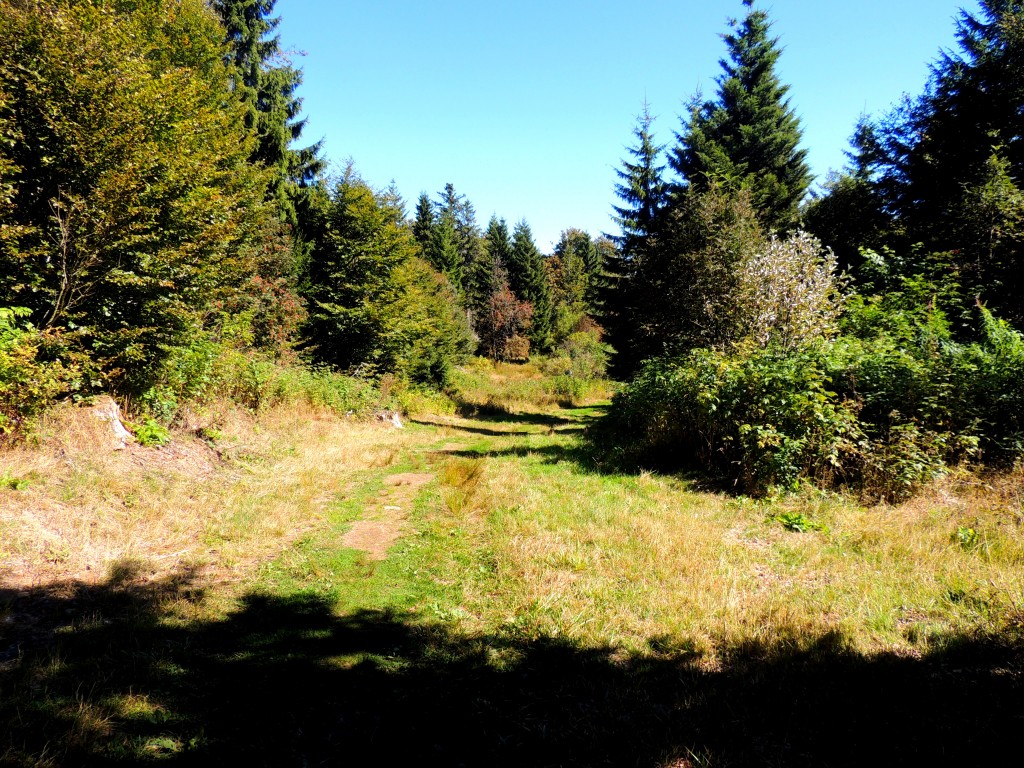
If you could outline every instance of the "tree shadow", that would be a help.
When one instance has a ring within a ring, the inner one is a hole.
[[[570,415],[547,412],[533,412],[513,411],[492,403],[480,405],[462,403],[458,406],[457,412],[460,417],[482,422],[506,422],[552,427],[584,424],[599,417],[604,410],[604,406],[595,406],[584,409],[576,409]]]
[[[649,654],[629,656],[611,647],[583,647],[567,640],[517,632],[468,636],[410,614],[368,610],[337,616],[328,600],[308,593],[285,597],[251,594],[227,617],[186,620],[181,607],[201,608],[204,597],[194,574],[185,572],[159,582],[125,581],[0,590],[2,648],[16,637],[20,651],[0,672],[0,763],[15,765],[244,765],[248,766],[435,765],[451,766],[942,765],[988,764],[1017,752],[1024,709],[1024,655],[1019,639],[949,636],[921,659],[854,653],[838,634],[782,638],[771,646],[752,643],[726,649],[714,666],[680,639],[653,638]]]
[[[442,427],[466,433],[496,437],[517,437],[555,433],[584,432],[588,423],[600,418],[599,413],[575,413],[571,416],[543,413],[522,413],[507,411],[489,405],[486,411],[472,415],[460,415],[463,420],[486,424],[510,424],[521,429],[498,429],[482,426],[457,423],[434,417],[420,416],[408,419],[412,423],[429,426]],[[527,429],[521,427],[535,427]]]

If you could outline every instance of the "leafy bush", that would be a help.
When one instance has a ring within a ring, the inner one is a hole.
[[[950,464],[979,458],[1003,464],[1024,454],[1024,341],[1020,334],[982,309],[983,339],[973,344],[952,342],[946,318],[935,310],[911,316],[894,311],[870,331],[864,317],[854,317],[848,327],[863,332],[795,349],[745,347],[729,353],[697,349],[680,358],[652,360],[615,398],[607,426],[620,454],[635,460],[694,466],[726,478],[747,492],[761,495],[773,487],[792,488],[803,478],[822,486],[849,484],[877,497],[900,499],[947,471]],[[856,312],[874,313],[872,302],[866,302]]]
[[[59,361],[45,361],[41,359],[41,351],[51,338],[29,326],[18,328],[17,319],[27,316],[28,311],[20,308],[0,308],[0,438],[16,434],[23,429],[28,419],[40,413],[56,399],[68,393],[77,383],[78,370],[74,365],[66,365]]]
[[[828,483],[845,471],[848,455],[856,453],[864,437],[857,423],[855,404],[841,398],[828,389],[829,379],[822,358],[823,346],[797,352],[754,349],[736,356],[710,350],[695,350],[679,360],[658,360],[646,363],[635,380],[614,397],[610,421],[615,434],[628,441],[619,447],[643,461],[658,457],[660,462],[694,465],[728,478],[751,493],[764,493],[770,486],[794,487],[803,475]]]
[[[148,447],[158,447],[164,445],[170,441],[170,434],[168,429],[153,419],[147,419],[144,423],[135,427],[134,432],[135,438],[139,444]]]
[[[834,335],[837,320],[842,308],[842,296],[835,278],[836,258],[830,250],[824,249],[818,240],[806,232],[796,232],[783,241],[773,236],[762,247],[751,250],[740,262],[738,272],[739,284],[735,301],[741,309],[743,331],[747,338],[762,346],[773,343],[786,348],[794,348],[815,339]]]

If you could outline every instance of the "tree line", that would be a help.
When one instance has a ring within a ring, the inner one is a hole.
[[[612,262],[605,316],[619,376],[630,380],[612,407],[622,452],[699,466],[753,493],[811,483],[854,486],[893,499],[946,472],[953,463],[1014,461],[1024,449],[1022,374],[1024,343],[1015,328],[1024,318],[1020,295],[1024,200],[1021,193],[1023,4],[1009,0],[983,0],[979,13],[961,12],[957,22],[957,50],[940,54],[923,94],[906,98],[888,114],[855,126],[848,166],[812,192],[799,121],[775,69],[782,51],[767,13],[744,0],[745,16],[730,22],[715,97],[693,99],[671,147],[657,143],[650,111],[645,105],[617,186],[618,256]]]
[[[169,390],[187,398],[204,387],[211,361],[227,350],[255,358],[375,375],[390,373],[416,382],[443,385],[452,367],[476,350],[495,358],[518,359],[559,345],[594,313],[594,282],[611,244],[569,228],[551,257],[542,257],[524,220],[511,230],[497,217],[481,232],[472,204],[449,183],[435,201],[422,196],[411,219],[394,188],[374,189],[351,165],[330,174],[319,143],[303,144],[302,102],[296,94],[303,75],[281,48],[274,0],[0,0],[0,273],[4,418],[0,430],[13,431],[27,413],[62,394],[109,390],[146,402]]]
[[[331,174],[319,144],[304,144],[299,70],[281,49],[273,0],[0,0],[0,432],[11,433],[54,398],[112,390],[169,419],[178,401],[227,390],[257,404],[273,365],[442,385],[472,352],[508,362],[561,350],[613,350],[613,372],[625,383],[606,420],[608,447],[629,460],[695,464],[755,493],[807,483],[855,486],[896,498],[961,462],[1010,463],[1024,451],[1024,343],[1019,334],[1024,198],[1021,193],[1022,3],[989,0],[957,19],[958,48],[939,55],[925,91],[854,127],[849,165],[813,190],[799,120],[776,69],[782,50],[768,13],[749,0],[723,36],[726,52],[713,96],[693,98],[671,143],[660,145],[646,104],[615,188],[617,233],[607,238],[568,227],[549,256],[539,252],[528,223],[493,217],[482,227],[472,202],[452,184],[419,196],[410,214],[394,187],[375,188],[350,164]]]

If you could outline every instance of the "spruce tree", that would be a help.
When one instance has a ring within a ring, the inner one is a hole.
[[[717,80],[718,92],[716,100],[692,103],[689,119],[670,158],[670,164],[683,180],[683,186],[701,192],[716,187],[732,192],[746,189],[762,222],[771,228],[788,228],[796,222],[799,204],[809,187],[811,176],[806,160],[806,150],[799,149],[801,134],[799,122],[786,97],[788,87],[781,82],[775,70],[781,51],[777,39],[770,36],[771,24],[765,11],[752,9],[753,0],[743,0],[748,10],[744,20],[730,22],[731,32],[723,36],[728,49],[728,59],[721,62],[723,73]]]
[[[520,220],[513,230],[510,259],[507,266],[509,274],[509,283],[514,294],[533,306],[532,323],[529,336],[534,348],[542,351],[550,349],[552,343],[553,303],[543,258],[534,241],[531,229],[525,220]]]
[[[485,236],[485,245],[490,261],[495,267],[499,266],[506,269],[511,260],[512,254],[511,238],[507,224],[504,219],[500,219],[495,215],[491,216]]]
[[[964,287],[964,306],[972,306],[977,295],[1007,317],[1024,323],[1019,297],[1024,287],[1024,260],[1021,252],[1024,230],[1020,220],[1021,181],[1024,177],[1024,141],[1022,137],[1021,105],[1024,101],[1024,4],[1021,0],[981,0],[979,13],[962,12],[957,23],[958,50],[941,53],[925,92],[916,99],[907,99],[883,120],[865,125],[856,160],[868,169],[875,190],[893,221],[893,230],[905,234],[896,247],[919,242],[926,246],[922,253],[952,252],[958,279]]]
[[[412,227],[414,237],[419,244],[425,257],[429,255],[435,224],[435,219],[433,206],[426,192],[422,192],[418,198],[415,217]]]
[[[647,102],[638,118],[634,134],[638,143],[627,150],[631,158],[623,161],[622,168],[615,170],[621,182],[616,184],[615,193],[624,205],[613,206],[614,214],[613,219],[620,228],[621,234],[611,238],[618,246],[625,259],[630,259],[641,253],[653,231],[659,213],[665,202],[667,186],[663,178],[664,165],[658,164],[663,147],[656,145],[651,128],[654,118],[650,113]]]
[[[300,138],[306,121],[299,118],[303,101],[294,94],[302,80],[302,71],[285,62],[278,35],[274,34],[281,20],[272,16],[277,0],[214,0],[213,6],[224,24],[229,51],[228,58],[234,67],[233,88],[246,106],[246,127],[256,135],[257,141],[251,159],[254,163],[276,170],[268,192],[269,198],[277,202],[284,218],[294,224],[296,220],[295,198],[298,189],[315,179],[323,170],[324,165],[320,157],[321,142],[299,149],[291,147]]]
[[[654,119],[646,102],[635,129],[636,145],[628,149],[630,156],[617,171],[620,181],[614,190],[623,205],[613,206],[614,218],[620,229],[620,234],[609,238],[617,248],[606,253],[599,276],[594,275],[591,302],[614,350],[611,363],[613,372],[624,376],[631,372],[633,365],[626,351],[637,334],[636,287],[634,280],[637,269],[651,250],[657,224],[668,201],[668,187],[663,177],[664,165],[659,163],[663,147],[656,144],[651,127]]]
[[[463,285],[463,273],[462,256],[459,246],[459,238],[455,213],[450,210],[440,210],[433,230],[428,259],[434,268],[446,277],[458,294],[462,295]]]

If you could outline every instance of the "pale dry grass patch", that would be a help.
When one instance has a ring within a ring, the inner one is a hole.
[[[49,583],[67,578],[90,582],[106,578],[111,564],[129,559],[145,563],[144,572],[154,579],[186,563],[205,565],[209,577],[220,582],[243,580],[253,568],[323,522],[323,511],[349,486],[356,471],[391,465],[416,438],[388,427],[342,419],[305,405],[268,410],[257,420],[244,411],[221,408],[202,427],[215,427],[218,436],[214,447],[186,432],[176,431],[172,442],[158,449],[132,445],[120,451],[110,450],[104,426],[84,409],[67,407],[54,412],[41,424],[35,444],[4,450],[1,463],[7,475],[28,480],[27,488],[0,490],[0,579],[9,586]]]
[[[498,614],[538,633],[572,637],[582,643],[615,643],[638,651],[648,647],[651,638],[668,638],[706,652],[713,663],[716,650],[757,641],[767,646],[837,633],[856,650],[914,655],[942,634],[998,628],[998,622],[1020,617],[1024,599],[1022,531],[1014,506],[982,490],[978,499],[951,498],[946,490],[897,507],[863,507],[835,496],[799,497],[768,505],[728,501],[726,497],[692,492],[673,479],[647,474],[619,479],[543,465],[539,442],[535,456],[524,446],[525,462],[502,458],[489,467],[490,535],[500,589],[493,586],[475,598],[500,602]],[[776,517],[788,509],[825,526],[824,530],[799,533],[786,530]],[[976,544],[957,543],[957,529],[969,524],[979,533]],[[1019,502],[1018,485],[1000,490],[999,498]]]

